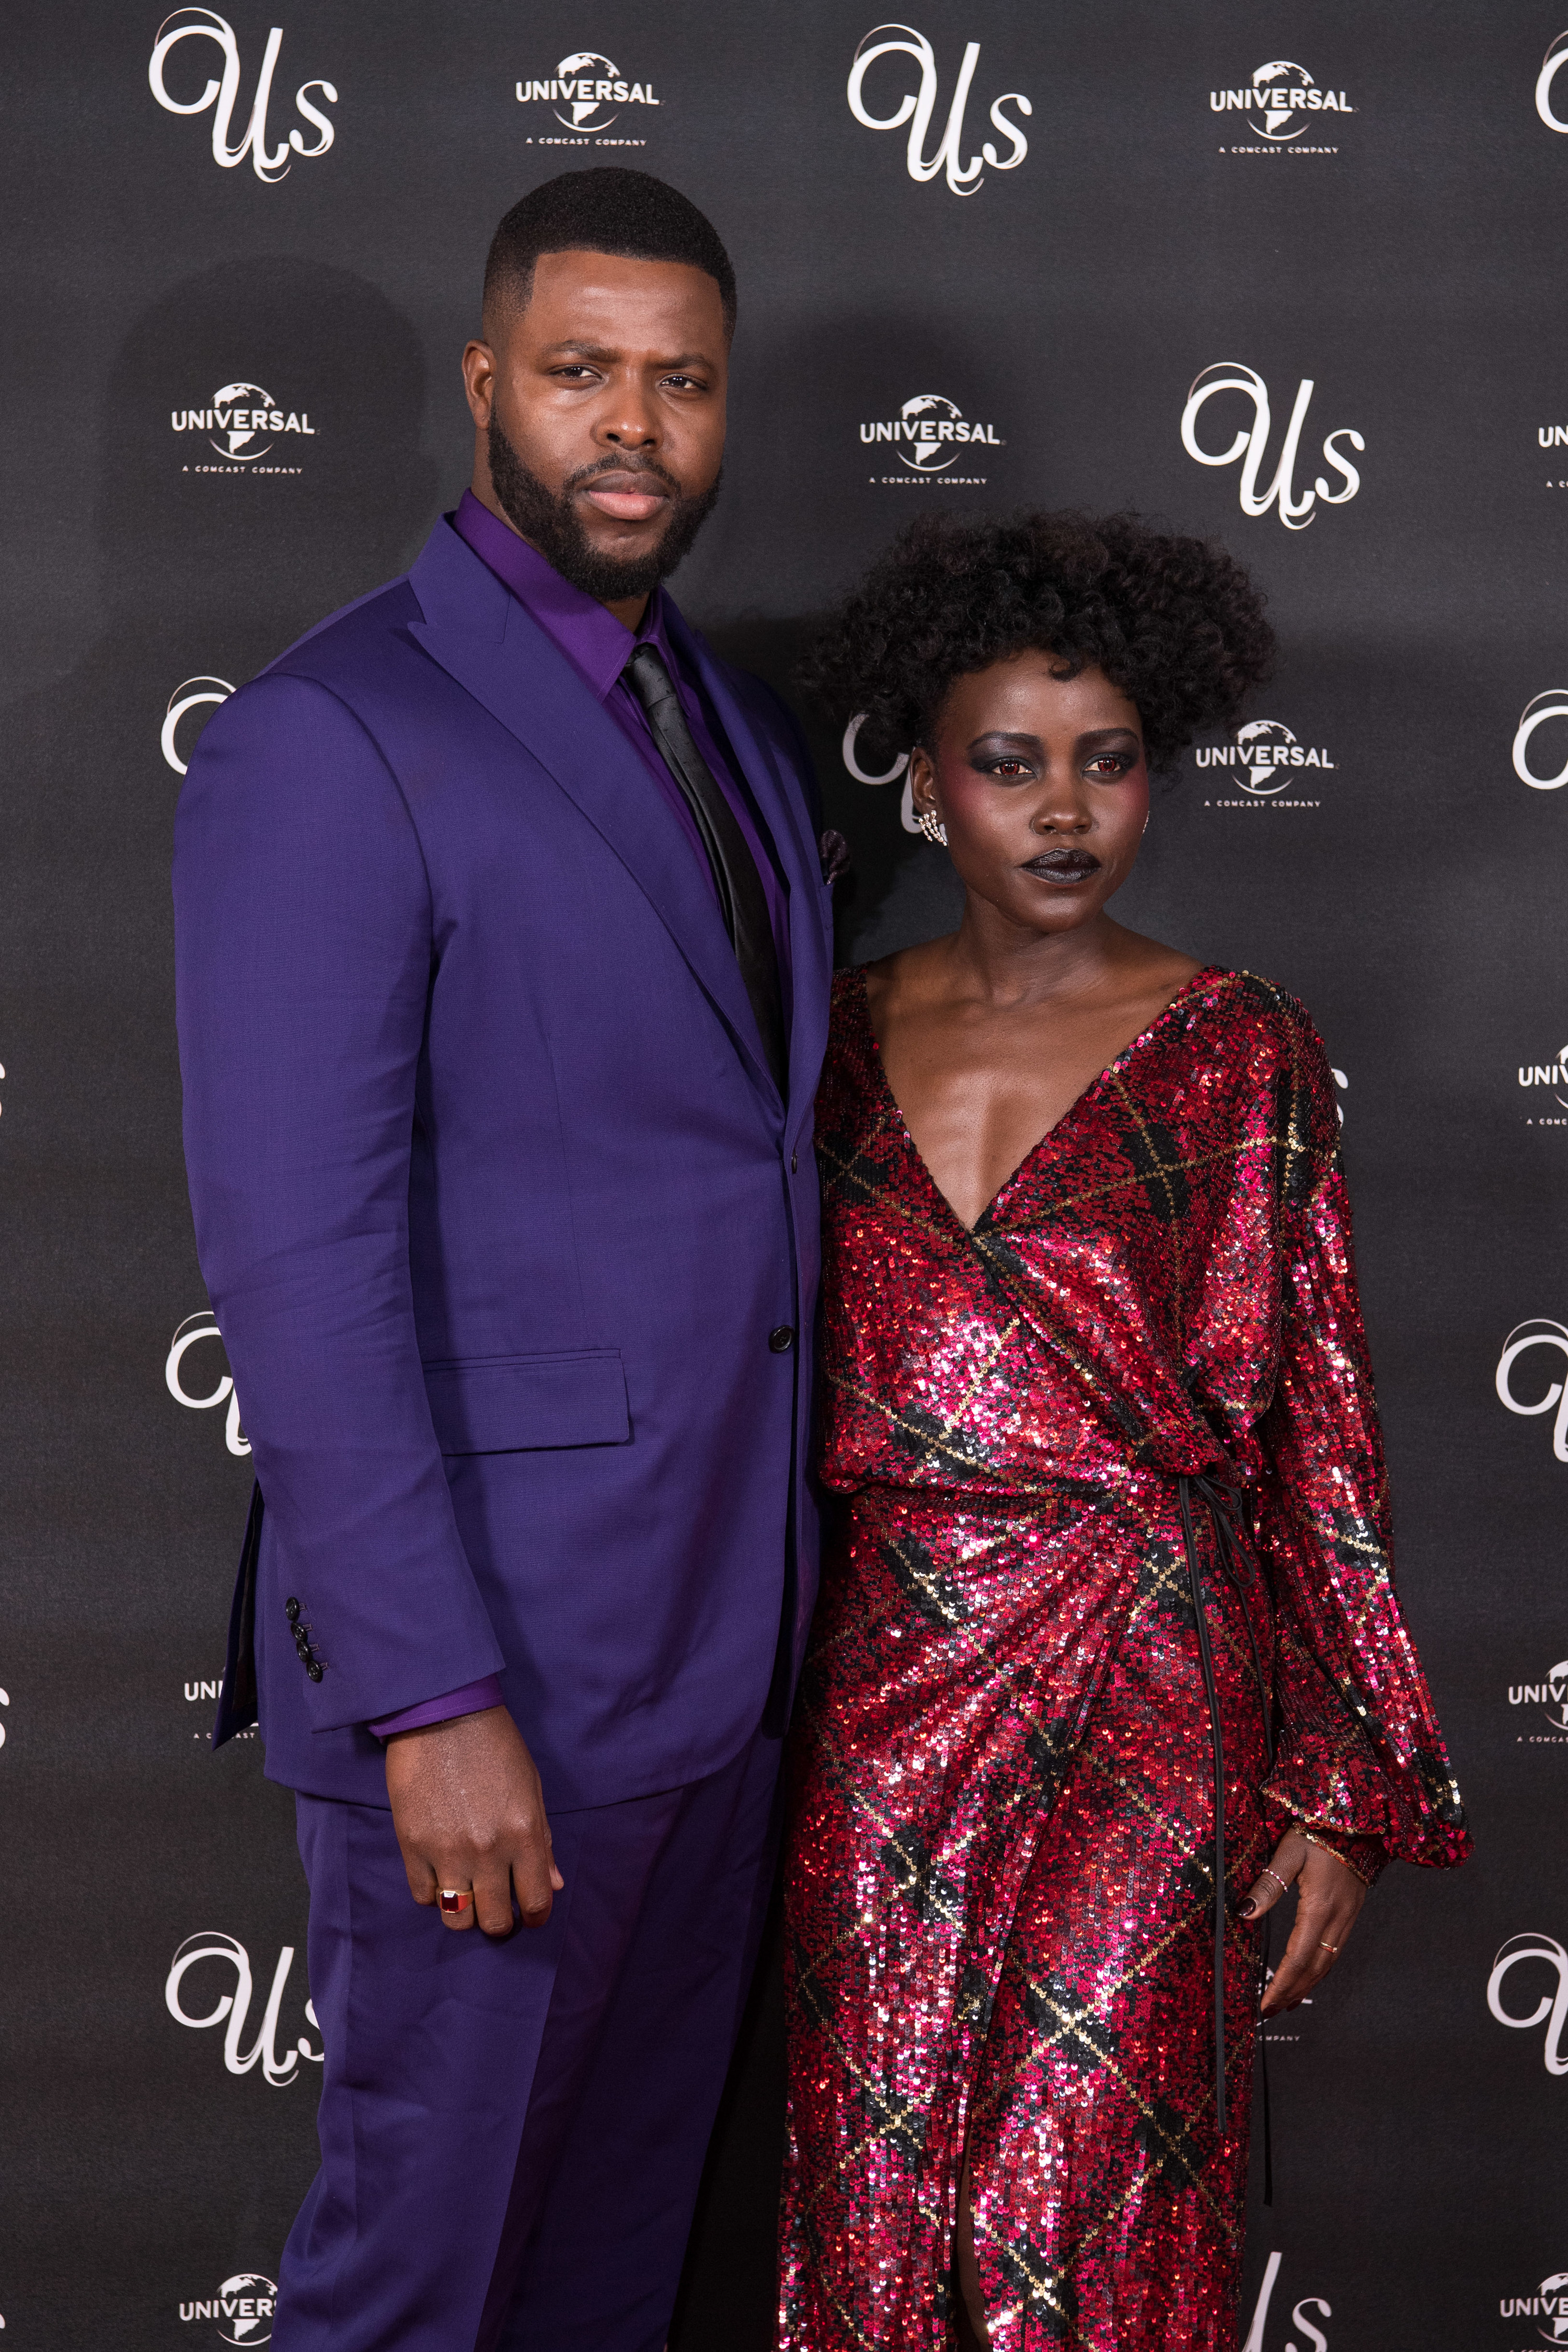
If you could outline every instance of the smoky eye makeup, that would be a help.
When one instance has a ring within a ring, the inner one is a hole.
[[[966,760],[973,771],[992,779],[1004,782],[1019,782],[1040,772],[1043,762],[1043,750],[1037,738],[994,733],[979,736],[967,746]]]
[[[1046,772],[1046,752],[1038,739],[998,734],[976,738],[966,749],[966,761],[972,772],[995,782],[1012,783],[1033,780]],[[1090,782],[1115,783],[1138,767],[1142,758],[1142,744],[1128,730],[1109,731],[1079,743],[1075,751],[1078,772]]]
[[[1142,747],[1139,738],[1130,730],[1115,730],[1098,733],[1080,742],[1079,754],[1080,770],[1087,772],[1101,762],[1114,763],[1114,774],[1125,774],[1138,765],[1142,757]]]

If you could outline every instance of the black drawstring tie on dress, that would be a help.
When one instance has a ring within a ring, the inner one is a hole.
[[[1225,2005],[1226,1867],[1225,1855],[1225,1774],[1222,1730],[1212,1651],[1193,1515],[1194,1496],[1206,1506],[1215,1534],[1216,1561],[1237,1602],[1247,1632],[1261,1704],[1267,1773],[1272,1772],[1274,1755],[1271,1699],[1247,1609],[1241,1570],[1238,1531],[1231,1515],[1237,1507],[1237,1490],[1206,1474],[1182,1474],[1178,1478],[1178,1498],[1202,1674],[1209,1714],[1214,1772],[1214,2020],[1217,2128],[1223,2138],[1226,2128]]]

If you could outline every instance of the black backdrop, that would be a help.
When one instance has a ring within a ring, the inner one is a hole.
[[[289,1798],[262,1780],[259,1742],[205,1748],[249,1468],[193,1249],[181,1160],[167,874],[178,768],[216,698],[328,610],[402,567],[466,478],[470,432],[456,372],[493,221],[522,190],[574,162],[629,161],[674,179],[712,215],[742,280],[728,488],[678,593],[722,647],[786,687],[805,623],[911,512],[1129,503],[1225,540],[1267,584],[1285,655],[1253,734],[1186,755],[1162,797],[1123,914],[1200,956],[1266,971],[1305,997],[1339,1070],[1370,1325],[1391,1440],[1402,1583],[1472,1806],[1478,1857],[1458,1879],[1391,1872],[1329,1987],[1272,2034],[1279,2200],[1252,2232],[1247,2352],[1512,2352],[1554,2338],[1568,2232],[1559,2175],[1568,2008],[1568,1614],[1553,1535],[1568,1472],[1562,1167],[1568,1151],[1568,997],[1561,976],[1568,710],[1562,550],[1568,487],[1568,333],[1558,287],[1568,199],[1568,90],[1546,2],[1152,5],[1152,0],[924,0],[849,95],[856,45],[875,25],[826,0],[500,5],[498,0],[240,0],[177,13],[156,69],[157,6],[12,4],[5,19],[3,754],[4,1642],[10,2245],[0,2281],[7,2344],[110,2352],[266,2341],[268,2281],[312,2164],[316,2061]],[[679,2336],[684,2352],[766,2340],[768,2024],[720,2157]],[[840,952],[854,961],[944,927],[953,902],[946,867],[810,715],[828,809],[856,851]]]

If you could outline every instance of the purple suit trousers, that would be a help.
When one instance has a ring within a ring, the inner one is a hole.
[[[566,1883],[547,1926],[494,1944],[475,1928],[458,1935],[412,1900],[387,1811],[300,1796],[299,1842],[310,1886],[310,1979],[326,2050],[321,2126],[322,2165],[285,2247],[274,2352],[659,2352],[666,2338],[707,2145],[758,1948],[776,1850],[780,1741],[760,1733],[727,1768],[691,1787],[552,1817],[556,1860]]]

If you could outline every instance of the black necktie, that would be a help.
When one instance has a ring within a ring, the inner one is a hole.
[[[779,971],[767,899],[748,843],[728,799],[699,751],[666,665],[655,646],[647,642],[637,645],[625,673],[647,719],[651,733],[690,811],[709,860],[721,911],[759,1029],[768,1063],[782,1095],[786,1093],[787,1063]]]

